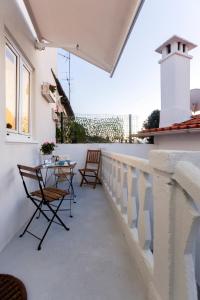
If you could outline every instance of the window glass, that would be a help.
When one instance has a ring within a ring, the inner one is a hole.
[[[22,102],[21,107],[22,111],[21,116],[21,128],[23,133],[29,133],[29,123],[30,105],[30,73],[27,68],[23,65],[22,70]]]
[[[15,54],[8,45],[6,45],[5,54],[5,86],[6,106],[6,128],[16,130],[17,128],[17,76],[17,57]]]

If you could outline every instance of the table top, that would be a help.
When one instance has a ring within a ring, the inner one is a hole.
[[[71,168],[71,169],[75,167],[77,163],[76,161],[67,161],[62,164],[58,161],[59,162],[54,162],[41,165],[41,168]]]

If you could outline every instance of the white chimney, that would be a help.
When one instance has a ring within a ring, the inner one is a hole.
[[[188,54],[188,51],[196,47],[193,43],[188,42],[188,41],[177,36],[173,36],[159,47],[159,48],[155,51],[163,55],[160,61],[159,61],[161,69],[161,104],[160,123],[160,127],[168,126],[176,123],[184,121],[190,118],[191,114],[190,105],[190,59],[193,57]]]

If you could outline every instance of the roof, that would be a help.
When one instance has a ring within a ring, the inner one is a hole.
[[[62,48],[74,54],[112,74],[116,67],[129,36],[138,16],[144,0],[94,0],[44,0],[24,0],[26,7],[38,37],[39,42],[43,43],[46,41],[45,45],[51,47]]]
[[[188,48],[188,50],[192,50],[194,48],[198,46],[194,44],[185,39],[182,38],[176,35],[174,35],[170,38],[155,50],[158,53],[162,54],[162,49],[169,44],[175,42],[181,42],[182,44],[186,44]]]
[[[158,128],[148,129],[143,130],[139,132],[137,136],[141,137],[145,137],[158,135],[171,134],[183,133],[194,132],[200,132],[200,114],[199,114],[191,117],[190,119],[180,123],[175,123],[170,126]]]
[[[58,92],[61,97],[61,103],[63,106],[66,112],[67,116],[72,117],[74,117],[75,116],[69,100],[65,93],[59,80],[56,76],[52,69],[51,70],[51,71],[55,81],[57,89]]]

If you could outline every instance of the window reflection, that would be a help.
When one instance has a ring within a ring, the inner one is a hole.
[[[22,120],[21,118],[22,126],[22,132],[27,133],[29,133],[29,116],[30,106],[29,108],[30,102],[30,73],[24,65],[23,64],[22,77]]]
[[[17,57],[13,51],[6,45],[5,54],[6,57],[5,62],[5,86],[6,106],[6,127],[10,129],[17,130],[16,126],[17,102]]]

